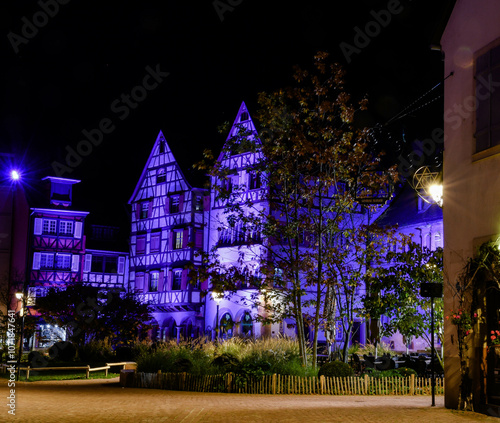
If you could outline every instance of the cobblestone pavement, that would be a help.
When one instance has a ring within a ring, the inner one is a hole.
[[[289,423],[338,422],[391,422],[448,423],[500,421],[499,419],[474,413],[452,411],[443,408],[443,396],[436,396],[436,407],[431,407],[431,397],[375,396],[322,396],[286,395],[282,396],[200,393],[124,388],[119,387],[118,379],[104,380],[51,381],[39,382],[20,382],[16,384],[16,416],[8,415],[7,399],[8,391],[6,380],[1,381],[4,403],[3,412],[0,416],[0,422],[69,422],[73,423],[86,422],[96,423],[105,422],[166,422],[199,423],[239,422],[248,423],[285,422]]]

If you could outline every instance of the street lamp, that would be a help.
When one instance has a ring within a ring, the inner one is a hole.
[[[222,292],[214,291],[212,293],[212,297],[213,299],[216,303],[216,340],[219,341],[219,331],[220,327],[219,318],[219,311],[220,301],[223,299],[224,295]]]
[[[421,198],[428,203],[434,203],[441,207],[443,206],[443,192],[442,173],[431,171],[428,166],[423,166],[417,170],[413,176],[413,187],[419,196]]]
[[[22,292],[16,292],[15,296],[19,303],[20,300],[21,302],[21,306],[19,312],[19,317],[21,317],[21,322],[20,341],[18,354],[17,365],[17,379],[19,382],[20,378],[20,367],[23,350],[24,334],[24,293]]]

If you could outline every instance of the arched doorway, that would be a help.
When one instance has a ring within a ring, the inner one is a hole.
[[[221,338],[223,339],[227,339],[233,337],[234,322],[229,312],[225,312],[222,316],[219,323],[220,329]]]
[[[240,322],[240,332],[242,336],[247,337],[252,337],[254,333],[253,328],[253,320],[251,314],[247,310],[242,316]]]

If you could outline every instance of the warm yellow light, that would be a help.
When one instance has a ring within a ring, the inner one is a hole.
[[[23,293],[19,292],[18,291],[15,295],[18,300],[21,300],[23,297]]]
[[[443,186],[439,184],[434,184],[428,187],[428,192],[431,197],[435,203],[436,203],[440,206],[442,206],[443,202]]]
[[[224,295],[223,293],[214,291],[213,293],[212,291],[212,297],[214,301],[218,304],[219,304],[222,299],[223,299]]]

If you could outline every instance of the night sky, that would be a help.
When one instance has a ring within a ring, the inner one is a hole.
[[[76,192],[78,208],[89,211],[103,223],[126,223],[126,206],[160,129],[192,184],[202,185],[203,175],[195,174],[191,168],[206,147],[219,151],[225,138],[216,128],[226,121],[232,122],[243,99],[254,115],[257,109],[256,99],[259,92],[273,90],[290,84],[293,64],[310,67],[314,53],[320,50],[328,51],[333,59],[346,66],[348,89],[358,98],[368,94],[371,110],[362,117],[362,123],[369,126],[382,125],[441,81],[444,74],[441,53],[430,49],[430,44],[437,44],[450,2],[407,0],[340,2],[336,1],[314,1],[300,2],[259,0],[149,1],[42,0],[36,1],[10,0],[0,5],[1,52],[2,56],[1,76],[0,151],[18,154],[31,182],[44,176],[55,175],[54,161],[66,166],[67,149],[76,150],[86,130],[96,142],[77,165],[60,175],[83,180]],[[397,151],[404,131],[407,144],[415,137],[429,137],[432,129],[442,124],[442,87],[433,91],[409,109],[410,113],[386,126],[381,136],[387,148]],[[356,27],[362,32],[373,31],[361,46],[355,43]],[[357,51],[346,57],[340,44],[352,46]],[[375,24],[375,14],[385,23]]]

